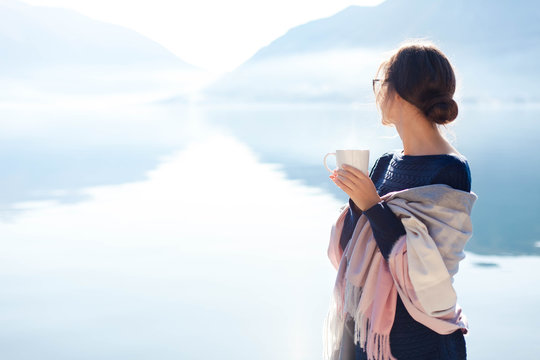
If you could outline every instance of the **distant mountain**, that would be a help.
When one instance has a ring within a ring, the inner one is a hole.
[[[534,47],[538,50],[538,41],[540,37],[540,7],[537,2],[529,1],[512,2],[514,1],[464,0],[412,0],[408,1],[396,0],[388,0],[375,7],[350,6],[330,17],[313,21],[290,30],[284,35],[256,53],[249,61],[256,61],[272,56],[296,53],[309,52],[340,48],[363,47],[386,49],[409,37],[429,37],[437,40],[450,49],[472,51],[478,54],[496,54],[500,51],[510,51]]]
[[[15,0],[0,0],[0,48],[2,52],[0,59],[0,74],[11,74],[32,67],[39,67],[69,65],[112,65],[163,66],[194,70],[198,68],[181,60],[162,46],[132,30],[115,25],[93,20],[74,11],[60,8],[32,6]]]
[[[5,101],[43,101],[43,96],[70,95],[89,95],[104,96],[121,93],[141,93],[152,94],[152,98],[169,97],[174,95],[176,101],[184,101],[198,84],[205,81],[206,71],[183,61],[161,45],[132,30],[119,26],[94,20],[71,10],[59,8],[32,6],[16,0],[0,0],[0,100]]]
[[[350,6],[332,16],[307,23],[291,29],[285,34],[260,50],[250,59],[232,72],[228,73],[206,90],[209,100],[232,99],[254,101],[349,101],[365,100],[371,97],[370,80],[377,66],[383,58],[383,52],[391,50],[408,38],[424,38],[434,41],[447,54],[454,65],[458,74],[460,96],[469,100],[499,99],[515,101],[540,101],[540,72],[537,68],[537,60],[540,55],[540,5],[532,1],[513,2],[509,1],[388,0],[375,7]]]

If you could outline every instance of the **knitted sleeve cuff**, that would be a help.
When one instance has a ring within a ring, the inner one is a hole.
[[[350,197],[349,198],[349,206],[351,210],[352,210],[355,215],[360,216],[363,212],[362,210],[357,207],[355,203],[354,203]]]

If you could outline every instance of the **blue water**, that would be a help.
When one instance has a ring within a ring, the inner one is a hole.
[[[2,185],[0,235],[0,301],[0,355],[2,359],[320,359],[322,351],[322,325],[336,273],[326,256],[330,227],[347,196],[331,182],[322,164],[323,155],[338,148],[358,147],[371,149],[370,167],[379,154],[402,146],[393,128],[382,127],[373,105],[231,106],[152,103],[109,107],[13,104],[0,106],[0,153]],[[470,160],[473,190],[479,197],[473,212],[474,233],[454,285],[472,331],[466,338],[470,359],[523,358],[540,351],[536,325],[540,317],[530,310],[540,299],[540,229],[537,225],[539,192],[535,190],[540,174],[534,140],[539,136],[539,107],[464,104],[453,130],[456,148]]]

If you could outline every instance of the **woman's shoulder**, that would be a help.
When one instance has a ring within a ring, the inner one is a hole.
[[[445,157],[445,161],[439,169],[434,175],[431,181],[432,184],[446,184],[458,189],[465,191],[470,192],[472,180],[471,172],[468,160],[463,154],[449,154]]]
[[[376,170],[382,168],[382,167],[386,168],[388,165],[393,156],[393,152],[389,151],[384,153],[376,159],[372,168],[369,176],[372,177]]]
[[[388,163],[394,156],[395,151],[389,151],[385,152],[377,158],[375,164],[384,163]]]
[[[470,169],[469,162],[466,156],[458,153],[452,153],[446,154],[445,161],[445,165],[442,170],[448,171],[453,169],[459,172],[470,173]]]

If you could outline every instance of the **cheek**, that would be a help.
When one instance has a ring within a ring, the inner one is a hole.
[[[380,111],[383,125],[388,125],[392,124],[390,111],[388,105],[388,104],[383,102],[380,106]]]
[[[383,100],[382,96],[377,96],[375,100],[375,104],[378,111],[381,113],[385,112],[384,109],[384,98]]]
[[[388,114],[387,107],[383,99],[377,103],[377,107],[380,114],[384,117],[386,117]]]

